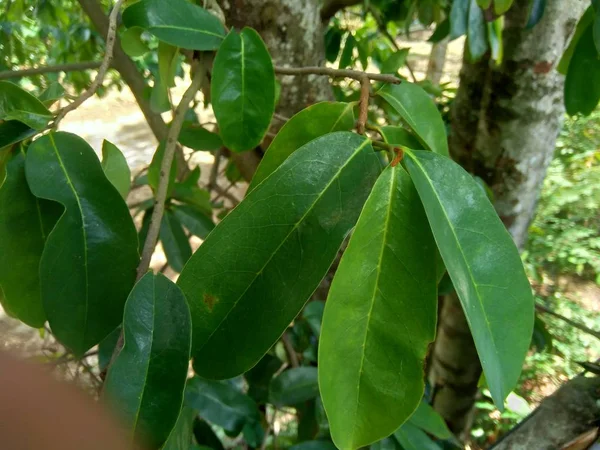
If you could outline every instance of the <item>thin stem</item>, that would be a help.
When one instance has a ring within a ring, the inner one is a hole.
[[[366,76],[361,79],[361,90],[359,108],[359,115],[358,119],[357,128],[358,133],[364,135],[365,133],[365,129],[368,118],[368,110],[370,94],[370,81]]]
[[[327,67],[318,67],[302,67],[298,68],[286,67],[274,67],[275,73],[282,75],[311,75],[309,74],[328,76],[334,78],[348,78],[360,81],[365,77],[371,80],[384,82],[394,84],[398,84],[402,81],[393,75],[385,74],[379,74],[353,70],[341,69],[335,69]]]
[[[273,117],[283,122],[286,122],[290,120],[290,118],[280,114],[274,112]]]
[[[223,152],[223,148],[219,148],[215,153],[214,160],[211,170],[209,181],[207,186],[209,193],[217,186],[217,180],[219,173],[219,167]]]
[[[298,357],[287,332],[285,332],[282,337],[282,341],[287,355],[290,363],[293,368],[299,367],[299,362]]]
[[[37,67],[19,70],[9,70],[0,72],[0,80],[3,80],[50,73],[82,71],[99,68],[103,63],[99,61],[91,61],[89,62],[84,62]]]
[[[116,40],[117,22],[118,16],[122,5],[125,0],[117,0],[109,16],[109,26],[106,41],[106,49],[103,61],[94,80],[88,89],[81,94],[76,100],[62,109],[58,114],[52,125],[53,127],[57,127],[60,121],[70,112],[82,105],[85,101],[93,96],[101,85],[110,66],[113,58],[114,45]]]
[[[600,332],[594,330],[582,324],[572,320],[558,313],[557,313],[543,305],[537,302],[535,305],[536,310],[548,314],[557,318],[574,327],[600,340]]]

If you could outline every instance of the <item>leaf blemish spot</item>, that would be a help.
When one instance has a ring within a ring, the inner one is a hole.
[[[211,294],[206,293],[204,294],[203,295],[203,301],[206,305],[210,311],[214,310],[213,309],[215,304],[219,301],[218,298]]]

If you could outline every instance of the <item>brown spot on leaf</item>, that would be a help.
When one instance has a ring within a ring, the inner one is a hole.
[[[203,296],[203,301],[206,305],[210,311],[214,310],[213,309],[215,304],[219,301],[218,298],[211,294],[205,293]]]

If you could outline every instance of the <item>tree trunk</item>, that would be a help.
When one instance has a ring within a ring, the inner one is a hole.
[[[588,5],[578,0],[549,0],[542,21],[530,31],[526,29],[529,1],[517,0],[505,18],[505,58],[501,66],[494,67],[487,57],[476,63],[465,62],[461,71],[459,88],[451,115],[452,125],[450,140],[450,150],[454,159],[489,185],[494,193],[494,204],[501,218],[511,233],[518,247],[522,248],[526,242],[528,226],[533,216],[537,200],[548,165],[552,157],[564,113],[563,102],[563,90],[564,78],[555,69],[562,55],[578,19]],[[439,336],[434,346],[429,377],[433,386],[434,406],[448,422],[455,433],[464,436],[468,431],[470,411],[475,400],[480,365],[472,339],[465,338],[469,330],[463,312],[455,298],[445,299],[439,320]]]
[[[426,78],[435,85],[439,85],[442,77],[446,58],[447,49],[449,41],[447,38],[437,43],[434,43],[432,46],[428,63]]]

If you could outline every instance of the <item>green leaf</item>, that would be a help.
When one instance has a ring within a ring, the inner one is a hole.
[[[3,122],[0,119],[0,149],[5,148],[32,137],[36,135],[37,131],[23,123],[16,120],[12,120]]]
[[[53,82],[38,96],[38,100],[42,102],[47,107],[51,106],[55,101],[64,97],[65,91],[61,84],[57,82]]]
[[[339,61],[338,68],[343,69],[351,65],[353,58],[353,51],[356,45],[356,41],[353,35],[349,32],[346,38],[343,51]]]
[[[231,436],[237,436],[242,430],[246,423],[256,422],[260,420],[259,412],[256,404],[252,399],[235,388],[227,382],[207,380],[199,377],[195,377],[188,382],[185,397],[186,404],[197,410],[204,419],[223,428]]]
[[[399,146],[407,147],[413,149],[421,149],[424,147],[415,136],[405,129],[401,127],[395,126],[382,126],[378,130],[385,142],[392,145]]]
[[[130,189],[131,179],[131,173],[125,157],[119,149],[115,145],[104,139],[102,149],[102,167],[107,178],[119,192],[124,199],[126,199]]]
[[[150,50],[147,44],[142,40],[141,36],[144,31],[144,28],[133,26],[135,27],[128,28],[121,33],[120,34],[120,40],[123,51],[130,57],[139,57],[144,55]]]
[[[479,7],[485,10],[486,9],[487,9],[491,6],[492,0],[477,0],[477,3]]]
[[[504,48],[503,47],[503,18],[498,18],[491,22],[486,22],[487,31],[487,35],[489,43],[491,50],[491,54],[492,58],[497,64],[501,64],[503,57]]]
[[[481,58],[488,50],[487,31],[485,18],[482,11],[477,4],[476,0],[470,0],[470,4],[468,20],[467,41],[470,58],[475,61]]]
[[[504,400],[516,383],[532,336],[534,308],[531,290],[518,252],[508,232],[500,220],[486,195],[474,179],[457,164],[446,158],[430,152],[408,150],[407,167],[422,200],[438,247],[451,279],[463,306],[494,401],[499,409],[503,408]]]
[[[437,444],[423,431],[410,423],[406,423],[393,434],[404,450],[441,450],[441,447]]]
[[[152,189],[155,194],[157,192],[160,176],[161,167],[165,150],[165,146],[164,142],[161,142],[153,156],[153,158],[148,168],[147,175],[148,184]],[[168,197],[170,197],[174,189],[177,172],[177,162],[174,157],[169,175],[169,182],[167,192]]]
[[[32,143],[27,153],[26,164],[26,175],[30,189],[36,197],[59,202],[65,207],[65,211],[47,239],[40,263],[40,276],[42,299],[48,320],[55,336],[77,355],[81,355],[112,332],[122,320],[124,303],[135,279],[136,267],[139,261],[136,231],[127,207],[120,195],[104,175],[101,165],[94,151],[82,138],[69,133],[59,132],[45,135]]]
[[[531,0],[530,5],[528,21],[525,29],[530,29],[537,25],[543,16],[545,10],[546,4],[546,0]]]
[[[355,223],[369,190],[380,170],[380,161],[366,138],[349,132],[337,132],[316,139],[295,152],[266,180],[258,186],[215,228],[189,261],[178,280],[189,301],[194,322],[194,345],[195,371],[203,376],[213,378],[229,378],[249,370],[277,340],[316,288],[332,263],[345,236]]]
[[[453,40],[457,38],[466,34],[468,26],[468,19],[470,0],[453,0],[451,9],[450,18],[450,40]]]
[[[178,141],[183,145],[194,150],[201,151],[211,151],[218,150],[223,144],[219,135],[215,133],[211,132],[199,125],[189,123],[185,123],[179,135]]]
[[[186,205],[173,205],[171,208],[174,215],[183,226],[192,234],[202,239],[205,239],[215,226],[215,225],[211,218],[202,211],[192,206]]]
[[[415,134],[424,147],[442,155],[448,156],[448,146],[446,133],[444,123],[433,101],[425,91],[420,87],[413,83],[404,82],[398,85],[386,85],[378,91],[378,95],[384,98],[400,115],[409,127]]]
[[[381,69],[381,73],[385,73],[396,74],[400,68],[406,64],[406,60],[410,49],[408,48],[403,48],[391,54],[383,63]]]
[[[158,78],[155,78],[153,87],[151,88],[150,101],[150,105],[153,112],[160,114],[171,110],[171,106],[167,91],[167,89]]]
[[[579,41],[584,32],[595,22],[595,13],[593,8],[591,5],[584,13],[577,24],[574,34],[557,67],[557,71],[563,75],[567,75],[568,69],[573,55]]]
[[[173,193],[173,197],[178,200],[191,206],[207,215],[212,215],[212,205],[210,201],[210,195],[208,191],[199,187],[196,180],[195,182],[189,179],[181,183],[175,183]]]
[[[226,31],[218,18],[204,9],[186,0],[170,0],[166,2],[162,0],[143,0],[129,6],[123,13],[123,22],[128,28],[139,27],[145,29],[162,41],[177,47],[205,51],[216,50],[222,42]]]
[[[6,178],[0,188],[0,287],[5,295],[0,299],[3,307],[8,314],[35,328],[42,327],[46,319],[41,297],[39,274],[39,264],[46,239],[60,213],[60,208],[56,204],[39,200],[31,194],[25,176],[25,155],[18,151],[8,158],[6,166]]]
[[[275,82],[274,71],[270,55],[264,43],[256,31],[250,28],[245,28],[239,33],[233,30],[229,33],[218,51],[214,61],[211,86],[211,97],[215,116],[217,120],[224,145],[233,151],[240,152],[249,150],[259,145],[268,129],[275,108]]]
[[[224,448],[220,440],[211,427],[206,421],[197,418],[194,422],[193,431],[196,441],[200,446],[211,448],[215,450],[223,450]]]
[[[433,43],[439,43],[444,39],[449,36],[450,30],[450,19],[446,17],[442,22],[438,24],[434,32],[427,41]]]
[[[441,440],[452,439],[453,437],[444,420],[439,413],[434,410],[433,407],[424,401],[422,401],[419,405],[414,413],[409,419],[409,423],[421,429],[431,435]]]
[[[403,450],[399,445],[397,441],[393,435],[376,442],[370,446],[370,450]]]
[[[192,250],[188,238],[179,221],[170,211],[166,211],[162,219],[159,236],[169,265],[177,272],[181,272],[185,264],[192,255]]]
[[[354,126],[353,103],[329,102],[321,102],[306,108],[293,116],[280,130],[265,153],[249,186],[248,191],[249,193],[284,162],[293,152],[314,139],[329,133],[337,131],[350,131]]]
[[[98,344],[98,367],[101,372],[108,368],[108,366],[111,360],[116,346],[122,330],[121,326],[119,326]]]
[[[179,49],[178,47],[167,44],[163,42],[159,42],[158,49],[158,58],[159,74],[162,86],[166,89],[176,86],[174,80],[178,65]]]
[[[297,444],[290,447],[289,450],[336,450],[335,445],[331,441],[325,440],[314,440],[312,441],[308,441]]]
[[[191,339],[191,320],[186,300],[180,289],[164,275],[149,272],[136,283],[127,300],[123,319],[124,329],[124,347],[114,361],[108,373],[104,388],[105,399],[126,425],[131,437],[147,444],[149,448],[159,448],[164,444],[176,423],[181,411],[190,355]]]
[[[579,113],[586,115],[592,114],[600,99],[600,61],[594,41],[593,31],[594,26],[590,24],[581,36],[576,46],[569,65],[565,81],[564,93],[566,110],[569,115],[575,115]]]
[[[513,0],[494,0],[494,10],[497,15],[501,15],[506,13],[509,10],[513,3]]]
[[[269,393],[269,402],[279,408],[286,406],[293,406],[314,398],[319,395],[318,376],[316,367],[297,367],[285,371],[276,377],[271,381]]]
[[[318,338],[320,334],[323,315],[325,305],[325,301],[313,300],[307,304],[303,311],[303,317],[308,323],[311,329]]]
[[[249,447],[254,448],[259,448],[264,440],[265,434],[265,433],[260,423],[256,421],[244,424],[243,433],[244,440]]]
[[[593,35],[594,43],[597,51],[600,55],[600,5],[596,1],[596,6],[593,2],[593,6],[595,6],[595,15],[593,26]]]
[[[179,417],[168,438],[162,450],[186,450],[190,449],[193,441],[193,426],[194,420],[197,415],[195,410],[188,406],[184,405],[180,412]]]
[[[325,44],[326,58],[328,62],[334,63],[338,56],[341,46],[342,37],[343,35],[341,31],[338,27],[333,26],[328,28],[325,34]]]
[[[43,103],[31,94],[12,83],[5,81],[0,81],[0,119],[5,121],[16,120],[36,130],[42,130],[53,117],[52,113],[45,107]]]
[[[417,193],[406,171],[399,165],[386,168],[378,180],[365,206],[333,280],[325,307],[319,349],[319,383],[324,406],[329,419],[333,441],[340,449],[354,449],[371,444],[393,433],[414,412],[424,393],[423,366],[428,346],[435,336],[437,307],[437,289],[434,264],[435,244]]]
[[[280,369],[283,363],[276,357],[267,353],[254,367],[244,374],[249,386],[248,391],[248,395],[254,399],[258,403],[265,404],[268,400],[269,388],[271,380],[276,372]]]

